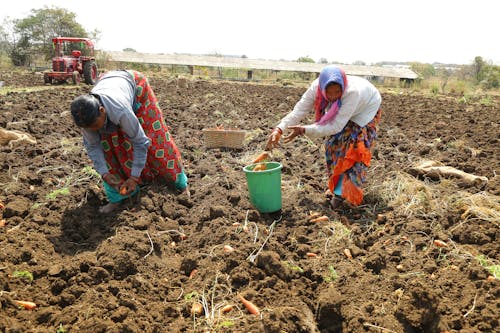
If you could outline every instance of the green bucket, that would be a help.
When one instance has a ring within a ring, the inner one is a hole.
[[[245,173],[251,202],[258,211],[262,213],[270,213],[279,211],[282,207],[281,184],[281,170],[282,166],[281,163],[275,162],[262,162],[260,163],[252,164],[244,167],[243,169]],[[257,164],[261,164],[263,163],[266,165],[266,169],[262,171],[253,171],[253,169]]]

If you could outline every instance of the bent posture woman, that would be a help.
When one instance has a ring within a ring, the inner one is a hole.
[[[343,70],[335,66],[326,66],[320,73],[319,78],[314,81],[291,112],[281,120],[269,136],[266,149],[270,150],[278,146],[280,138],[284,130],[288,129],[292,132],[283,139],[285,143],[290,142],[296,137],[304,134],[311,137],[325,137],[326,164],[329,178],[328,185],[329,189],[333,194],[331,204],[334,209],[345,199],[352,205],[359,205],[363,199],[363,192],[360,185],[365,182],[366,172],[372,156],[370,151],[377,136],[377,128],[381,115],[381,96],[378,90],[368,81],[360,77],[352,76],[346,76]],[[315,114],[315,123],[307,125],[298,125],[312,110]]]
[[[172,184],[179,190],[189,193],[187,179],[181,161],[181,155],[167,126],[155,95],[146,78],[142,73],[135,71],[122,70],[108,72],[101,77],[89,94],[78,96],[71,104],[71,113],[76,125],[82,129],[84,145],[96,171],[100,174],[104,181],[104,187],[109,203],[99,209],[102,213],[108,213],[114,210],[122,200],[136,192],[139,184],[157,179],[163,179]]]

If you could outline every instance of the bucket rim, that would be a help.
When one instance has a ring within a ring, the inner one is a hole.
[[[259,174],[272,172],[278,170],[282,169],[283,165],[279,162],[272,161],[268,161],[266,162],[262,162],[254,163],[247,165],[243,167],[243,171],[247,173],[259,173]],[[272,163],[273,164],[277,164],[276,166],[271,169],[262,170],[258,171],[254,171],[248,168],[254,167],[259,164],[263,164],[263,163],[267,165]]]

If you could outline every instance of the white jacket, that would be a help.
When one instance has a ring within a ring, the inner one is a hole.
[[[347,75],[347,88],[344,92],[341,98],[342,104],[334,120],[322,125],[316,124],[305,125],[305,134],[311,137],[321,137],[334,135],[341,131],[350,120],[362,127],[368,124],[375,116],[381,105],[381,96],[377,88],[366,79],[359,77]],[[306,117],[310,112],[314,112],[314,103],[319,84],[319,80],[315,79],[291,112],[281,120],[277,127],[284,131],[289,126],[298,125],[302,119]],[[329,103],[326,108],[331,108]]]

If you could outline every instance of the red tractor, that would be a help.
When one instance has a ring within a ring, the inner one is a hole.
[[[94,44],[89,38],[65,37],[56,37],[52,39],[54,54],[52,61],[52,71],[48,71],[44,73],[44,81],[47,85],[55,82],[60,83],[66,82],[68,78],[72,79],[73,84],[80,83],[82,76],[86,84],[94,85],[97,80],[98,74],[98,69],[95,61],[94,52]]]

